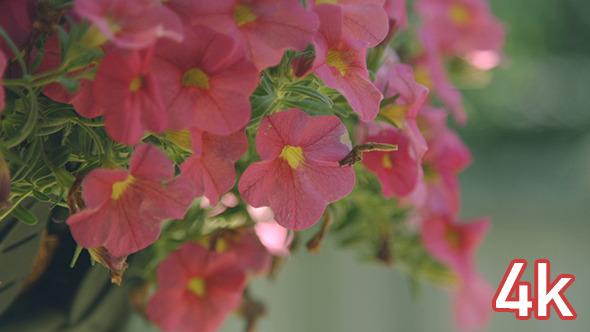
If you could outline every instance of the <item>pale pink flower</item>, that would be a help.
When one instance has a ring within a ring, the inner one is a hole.
[[[220,253],[208,250],[196,243],[187,243],[171,254],[161,263],[158,269],[158,280],[159,288],[149,301],[146,309],[148,319],[164,331],[169,332],[213,332],[218,330],[229,313],[239,306],[246,283],[246,276],[242,268],[238,266],[236,256],[231,253]]]
[[[181,164],[180,168],[183,177],[191,180],[195,187],[195,193],[197,197],[205,195],[212,205],[216,205],[221,195],[227,192],[234,186],[236,179],[234,164],[247,150],[248,144],[246,135],[244,130],[238,131],[226,136],[220,136],[201,131],[194,128],[190,130],[192,141],[192,150],[194,154]]]
[[[494,17],[489,8],[487,0],[418,0],[415,6],[424,23],[419,36],[431,38],[435,41],[436,50],[446,55],[466,55],[475,51],[490,51],[499,52],[504,41],[505,32],[501,23]]]
[[[327,205],[348,195],[354,185],[355,178],[353,169],[348,167],[340,167],[338,162],[344,158],[351,150],[350,140],[346,128],[336,116],[310,116],[297,108],[270,115],[263,119],[256,137],[256,147],[262,161],[251,164],[242,175],[238,187],[243,200],[255,207],[268,206],[274,211],[276,221],[282,226],[294,230],[306,229],[316,223],[321,217]]]
[[[158,42],[152,67],[152,71],[159,84],[164,104],[169,115],[169,129],[176,130],[193,127],[218,135],[227,135],[245,127],[250,119],[250,109],[249,96],[257,86],[259,77],[256,68],[246,57],[242,48],[229,36],[214,31],[204,26],[187,26],[185,32],[185,40],[181,43],[164,40]]]
[[[130,254],[146,247],[155,241],[160,235],[162,219],[174,218],[178,219],[182,218],[195,197],[190,183],[178,178],[174,179],[174,166],[164,153],[149,144],[137,146],[131,158],[129,172],[122,169],[96,169],[90,172],[83,181],[83,195],[87,208],[70,216],[66,221],[76,242],[87,249],[102,246],[115,256],[122,256]]]
[[[305,9],[298,0],[197,0],[192,3],[192,18],[194,24],[203,24],[217,31],[231,36],[244,47],[248,56],[260,71],[279,63],[285,50],[292,49],[303,51],[312,40],[318,26],[318,20],[315,14]]]
[[[115,141],[129,145],[137,144],[142,138],[145,132],[162,133],[167,127],[168,117],[161,98],[158,85],[151,70],[151,64],[153,57],[153,47],[139,51],[129,51],[118,49],[113,49],[106,53],[97,71],[93,84],[93,94],[100,107],[104,108],[105,118],[105,128],[110,137]]]
[[[383,0],[312,0],[307,2],[311,9],[321,6],[325,6],[327,10],[334,10],[333,6],[340,6],[342,14],[342,26],[343,32],[354,39],[368,42],[368,46],[371,47],[378,45],[385,37],[388,31],[388,18],[384,8]]]
[[[116,46],[129,49],[141,49],[152,45],[158,38],[165,37],[180,42],[183,37],[183,28],[177,15],[170,9],[162,4],[160,0],[75,0],[73,9],[77,14],[93,23],[107,39],[111,40]]]
[[[366,42],[354,40],[342,32],[342,21],[341,8],[337,6],[316,6],[315,11],[320,18],[320,28],[315,40],[316,52],[316,57],[314,65],[314,73],[329,87],[335,89],[344,96],[354,111],[360,114],[363,121],[373,120],[379,111],[379,106],[383,96],[370,80],[368,71],[366,67],[366,51],[368,46]]]

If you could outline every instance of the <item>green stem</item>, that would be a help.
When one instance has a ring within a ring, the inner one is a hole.
[[[24,75],[26,76],[28,71],[27,69],[26,62],[25,62],[23,57],[18,48],[1,26],[0,28],[0,36],[2,36],[13,53],[20,65]]]

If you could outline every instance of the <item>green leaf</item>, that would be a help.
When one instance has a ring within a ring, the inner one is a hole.
[[[316,115],[334,115],[332,108],[321,102],[311,99],[303,99],[298,101],[286,100],[282,100],[282,103],[289,108],[298,108],[302,110],[308,114],[313,116]]]
[[[75,92],[79,87],[79,81],[75,79],[64,76],[60,76],[59,75],[58,80],[63,87],[71,93]]]
[[[70,264],[70,268],[73,268],[79,257],[79,256],[83,249],[83,247],[78,244],[77,243],[75,251]]]
[[[67,54],[67,50],[69,43],[69,35],[66,31],[62,26],[58,25],[57,27],[58,33],[58,37],[60,46],[61,62],[65,62],[65,58]]]
[[[283,88],[282,90],[285,92],[293,92],[298,94],[303,95],[323,103],[328,106],[332,106],[333,102],[330,98],[314,89],[308,86],[295,85],[291,85]]]
[[[254,120],[262,116],[267,113],[274,101],[274,97],[270,95],[264,95],[266,96],[262,96],[254,98],[251,102],[252,114],[252,120]]]
[[[71,148],[68,146],[61,146],[55,150],[48,155],[48,159],[52,164],[55,168],[60,168],[64,166],[68,161],[71,154]]]
[[[380,103],[380,109],[388,105],[393,103],[398,97],[399,99],[400,94],[397,94],[393,96],[388,98],[384,98]]]
[[[11,215],[23,222],[30,225],[33,225],[37,223],[37,218],[33,215],[25,208],[21,205],[18,205],[11,211]]]
[[[37,200],[47,202],[51,200],[49,196],[48,196],[43,193],[36,190],[33,190],[33,195]]]

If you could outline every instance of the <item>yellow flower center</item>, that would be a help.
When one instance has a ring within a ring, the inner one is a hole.
[[[131,92],[136,92],[142,87],[143,83],[142,81],[143,79],[141,75],[137,75],[131,82],[130,81],[129,88]]]
[[[380,113],[386,117],[394,123],[399,128],[403,128],[405,123],[406,116],[409,109],[408,105],[394,104],[390,104],[380,110]]]
[[[187,287],[191,292],[200,297],[203,297],[205,293],[206,287],[205,279],[196,277],[189,280]]]
[[[111,198],[112,200],[116,200],[121,196],[128,186],[134,182],[135,178],[131,175],[129,175],[127,179],[123,181],[119,181],[114,183],[112,186],[112,191]]]
[[[454,3],[450,7],[448,15],[452,23],[459,26],[465,26],[469,24],[471,20],[471,16],[470,12],[466,6],[462,4]]]
[[[391,169],[393,167],[393,163],[390,155],[388,154],[390,153],[386,153],[383,155],[382,162],[383,166],[387,169]]]
[[[238,4],[235,8],[233,12],[233,17],[236,22],[238,26],[242,26],[242,25],[256,20],[256,15],[252,12],[251,8],[248,7],[244,5]]]
[[[445,233],[445,238],[448,244],[454,249],[460,249],[461,245],[461,237],[458,230],[451,228],[452,229],[448,229]]]
[[[414,78],[417,83],[421,84],[430,89],[432,89],[433,85],[433,82],[429,71],[426,66],[422,65],[419,65],[414,68]]]
[[[424,176],[423,177],[425,182],[430,183],[435,183],[439,181],[440,179],[440,174],[431,166],[427,165],[423,165],[423,172]]]
[[[341,52],[333,50],[329,50],[326,56],[326,63],[330,66],[335,68],[339,70],[341,75],[345,77],[346,73],[350,66],[348,62],[343,59],[342,52]]]
[[[199,68],[195,68],[188,69],[185,73],[182,80],[182,84],[185,86],[196,86],[203,89],[209,89],[210,85],[209,84],[209,76],[203,71]]]
[[[304,156],[303,155],[303,151],[301,147],[296,147],[287,145],[283,149],[279,157],[285,159],[288,163],[292,169],[295,169],[299,166],[301,162],[305,160]]]
[[[167,138],[183,149],[187,151],[192,152],[192,140],[190,132],[186,128],[181,130],[165,130],[166,138]]]
[[[338,0],[316,0],[315,3],[315,5],[326,4],[337,4],[338,2]]]

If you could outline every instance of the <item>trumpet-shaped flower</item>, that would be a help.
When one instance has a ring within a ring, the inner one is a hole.
[[[270,271],[272,263],[272,257],[270,253],[258,238],[253,228],[247,227],[239,227],[231,230],[221,230],[220,235],[216,235],[216,243],[215,250],[222,253],[234,253],[237,258],[237,265],[249,274],[256,276],[261,276],[266,274]]]
[[[168,117],[162,101],[157,83],[151,71],[151,63],[153,56],[153,48],[140,51],[126,51],[115,48],[106,54],[97,71],[93,86],[94,97],[99,105],[104,108],[105,118],[105,128],[110,137],[117,142],[132,145],[140,141],[145,131],[160,133],[167,129]]]
[[[181,164],[180,168],[183,177],[190,179],[194,183],[196,196],[200,196],[205,195],[212,206],[216,205],[221,195],[227,192],[234,186],[236,179],[234,164],[247,150],[248,143],[244,130],[238,131],[226,136],[222,136],[214,135],[194,128],[190,130],[190,138],[192,145],[192,150],[194,154]],[[167,136],[176,135],[189,135],[188,131],[184,131],[179,133],[167,132]]]
[[[326,6],[327,10],[333,10],[333,6],[340,6],[343,17],[342,29],[344,33],[348,35],[354,39],[368,42],[370,47],[376,46],[386,37],[388,30],[388,18],[384,8],[384,0],[312,0],[308,2],[311,8],[319,6]]]
[[[208,250],[196,243],[187,243],[171,254],[161,263],[158,269],[158,280],[159,288],[149,301],[147,307],[147,317],[165,332],[213,332],[218,330],[227,315],[239,306],[246,281],[245,272],[238,266],[236,256],[231,253],[220,253]]]
[[[292,49],[303,51],[312,40],[318,26],[318,19],[313,13],[307,10],[296,0],[219,0],[215,1],[203,0],[197,0],[193,2],[192,13],[193,23],[206,25],[217,31],[230,35],[244,47],[247,55],[259,71],[279,63],[285,50]]]
[[[467,115],[463,106],[461,92],[455,88],[453,84],[451,83],[444,65],[442,56],[436,48],[434,38],[423,34],[424,54],[417,60],[416,65],[418,76],[418,81],[434,91],[440,99],[450,110],[454,119],[458,124],[463,125],[467,122]]]
[[[227,135],[244,127],[250,119],[250,109],[249,96],[257,86],[259,77],[256,68],[245,56],[243,49],[233,41],[232,37],[214,31],[204,26],[186,26],[184,42],[180,43],[164,40],[158,43],[153,66],[153,72],[160,85],[163,100],[169,115],[169,128],[175,130],[194,127],[219,135]]]
[[[183,39],[183,28],[177,15],[170,9],[162,4],[160,0],[74,0],[74,9],[77,14],[93,23],[103,36],[110,40],[118,47],[129,49],[143,49],[154,43],[157,38],[164,37],[179,41]]]
[[[367,43],[353,39],[342,32],[342,19],[341,8],[336,6],[316,6],[315,11],[320,18],[320,28],[315,40],[316,56],[314,73],[329,87],[337,90],[344,96],[354,111],[360,114],[363,121],[372,120],[378,114],[380,102],[383,96],[370,80],[368,71],[366,67],[366,57]]]
[[[416,197],[416,200],[424,202],[421,207],[423,214],[434,214],[453,218],[458,215],[460,208],[460,187],[456,176],[470,164],[472,159],[470,151],[461,140],[458,135],[447,127],[446,120],[446,114],[444,110],[430,107],[423,107],[417,118],[420,127],[426,138],[429,148],[425,154],[422,161],[424,171],[423,186],[425,190],[421,191],[424,197]]]
[[[421,33],[422,37],[426,36],[435,40],[437,50],[445,54],[458,55],[466,55],[475,51],[492,51],[497,52],[503,44],[505,32],[503,26],[491,13],[486,0],[421,0],[416,3],[416,8],[423,20],[423,25]]]
[[[410,66],[400,63],[387,63],[377,72],[375,84],[377,88],[384,92],[384,98],[390,98],[398,95],[394,102],[381,108],[380,113],[393,122],[410,140],[411,147],[414,151],[417,160],[419,164],[427,148],[426,142],[417,125],[415,120],[419,110],[427,99],[429,89],[415,81],[413,71]]]
[[[173,179],[174,169],[172,162],[159,149],[147,144],[137,146],[130,162],[129,172],[122,169],[96,169],[90,172],[83,181],[83,195],[87,208],[78,213],[71,215],[66,221],[74,238],[82,247],[89,248],[103,246],[115,256],[124,256],[145,248],[157,239],[160,233],[162,220],[169,218],[182,218],[194,198],[191,184],[179,178]]]
[[[459,223],[453,222],[450,218],[431,215],[427,217],[422,226],[422,232],[421,236],[423,244],[427,250],[433,257],[447,266],[455,272],[465,282],[471,280],[476,276],[475,257],[475,253],[477,249],[490,227],[490,222],[488,218],[482,218],[466,223]]]
[[[391,37],[398,29],[403,28],[407,25],[407,17],[406,0],[385,0],[384,9],[386,13],[389,20],[389,30],[388,37]]]
[[[483,328],[488,325],[492,315],[490,304],[492,300],[493,290],[489,282],[479,275],[474,275],[471,280],[464,281],[457,291],[455,290],[453,296],[453,307],[455,324],[461,331],[470,331]]]
[[[415,152],[412,148],[410,139],[401,131],[390,125],[382,123],[378,125],[373,123],[368,123],[368,136],[364,139],[364,143],[371,142],[392,144],[398,146],[397,151],[382,152],[378,151],[373,151],[364,153],[363,160],[365,167],[376,174],[382,186],[382,192],[385,197],[390,197],[394,195],[397,197],[403,197],[408,195],[414,191],[422,174],[419,161],[417,160]]]
[[[297,108],[267,116],[263,119],[256,137],[256,148],[262,160],[249,166],[241,177],[238,187],[242,198],[253,207],[269,206],[274,212],[276,221],[282,226],[290,229],[299,230],[310,227],[320,219],[327,205],[348,195],[354,186],[355,176],[352,168],[339,166],[338,161],[342,160],[351,150],[350,140],[346,128],[336,116],[310,116]]]

